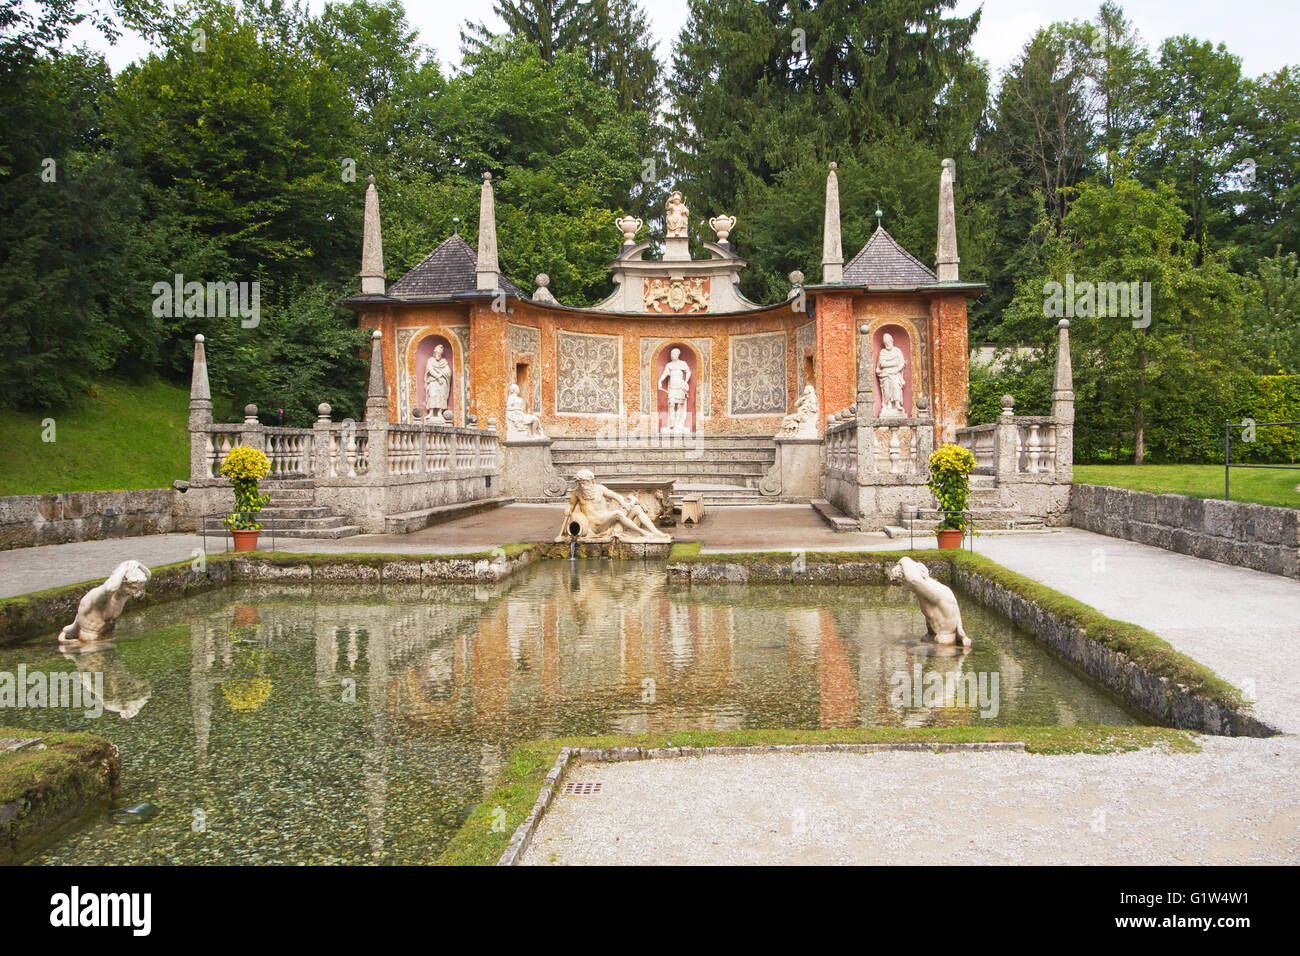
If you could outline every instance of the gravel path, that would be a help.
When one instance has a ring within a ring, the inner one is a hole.
[[[542,820],[523,865],[585,864],[1300,864],[1300,738],[1280,737],[1269,740],[1204,738],[1202,754],[1175,754],[1154,750],[1120,754],[1047,756],[1011,753],[758,754],[575,765],[566,780],[601,782],[599,794],[557,797]]]

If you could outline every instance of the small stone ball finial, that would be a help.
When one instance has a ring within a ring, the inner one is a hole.
[[[837,162],[833,161],[829,163],[829,170],[833,171],[837,170],[838,166]]]
[[[1006,393],[1001,399],[1002,415],[1009,415],[1013,414],[1015,402],[1014,397]]]
[[[1067,329],[1070,327],[1070,323],[1069,319],[1063,318],[1058,322],[1058,327],[1062,329]]]
[[[929,407],[929,400],[925,395],[921,395],[915,399],[915,406],[918,411],[925,412]]]
[[[332,408],[329,403],[320,403],[318,406],[318,416],[323,419],[327,419],[331,416]]]
[[[860,334],[865,335],[869,335],[871,330],[869,324],[862,324],[859,329]]]
[[[368,175],[368,184],[372,186],[375,184],[375,178],[373,174]]]
[[[490,182],[492,178],[492,175],[490,171],[485,171],[482,173],[482,177],[485,182]]]
[[[547,288],[549,285],[549,276],[544,273],[539,273],[535,279],[535,283],[538,288]]]
[[[449,423],[453,421],[453,413],[451,409],[444,409],[442,415],[443,418]]]
[[[201,333],[195,335],[195,343],[201,343],[205,341],[205,337]]]
[[[382,331],[378,329],[375,329],[372,334],[372,339],[378,340],[382,338]]]
[[[794,270],[789,275],[789,279],[792,284],[797,286],[802,285],[805,279],[805,276],[803,272],[799,270]]]
[[[256,418],[258,413],[258,407],[254,404],[249,404],[244,407],[244,413],[246,418]]]

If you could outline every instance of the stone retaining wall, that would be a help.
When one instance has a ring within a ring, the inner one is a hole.
[[[328,584],[347,582],[372,584],[451,583],[482,584],[500,581],[541,557],[542,548],[533,547],[512,553],[502,549],[480,555],[296,555],[254,553],[247,555],[223,554],[210,556],[204,561],[188,561],[154,568],[144,600],[127,604],[127,613],[145,606],[189,596],[233,584]],[[75,618],[77,606],[86,592],[101,581],[95,580],[0,600],[0,646],[59,630]]]
[[[45,495],[27,495],[0,497],[0,550],[32,546],[165,533],[173,530],[172,508],[174,492],[170,489],[141,489],[143,490],[79,492]]]
[[[1107,486],[1075,484],[1069,497],[1072,526],[1193,556],[1300,579],[1300,510],[1242,502],[1194,498],[1176,494],[1157,494]]]

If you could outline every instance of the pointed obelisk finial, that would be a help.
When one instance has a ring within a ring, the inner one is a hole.
[[[1069,319],[1061,319],[1058,324],[1058,344],[1052,400],[1052,415],[1060,421],[1074,422],[1074,398],[1072,368],[1069,335]]]
[[[959,281],[959,261],[955,220],[955,209],[953,189],[955,163],[949,158],[942,161],[938,211],[938,232],[936,254],[936,271],[939,282]]]
[[[481,188],[478,245],[478,255],[476,271],[477,279],[477,289],[482,290],[496,290],[499,286],[499,269],[493,188],[491,184],[491,173],[486,171],[482,175],[483,183]]]
[[[365,415],[366,422],[388,422],[388,402],[384,361],[382,332],[377,328],[372,334],[372,346],[368,390]]]
[[[837,283],[842,281],[843,269],[839,192],[836,171],[838,163],[830,162],[826,188],[822,266],[822,282],[827,283]]]
[[[361,294],[377,294],[382,295],[386,292],[378,195],[373,174],[369,178],[365,196],[362,258],[361,271]]]

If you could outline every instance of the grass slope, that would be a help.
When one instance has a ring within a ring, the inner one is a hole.
[[[1176,493],[1199,498],[1224,498],[1224,470],[1223,465],[1076,465],[1073,470],[1075,483],[1107,485],[1154,493]],[[1233,468],[1231,476],[1231,499],[1270,505],[1300,508],[1300,492],[1296,489],[1300,480],[1300,470],[1273,470],[1250,468]]]
[[[136,385],[114,382],[96,384],[86,402],[78,408],[51,413],[0,410],[0,446],[7,451],[0,459],[0,495],[45,494],[75,491],[115,490],[169,487],[173,480],[188,478],[188,391],[184,388],[159,382]],[[45,419],[54,419],[55,442],[42,440]]]

